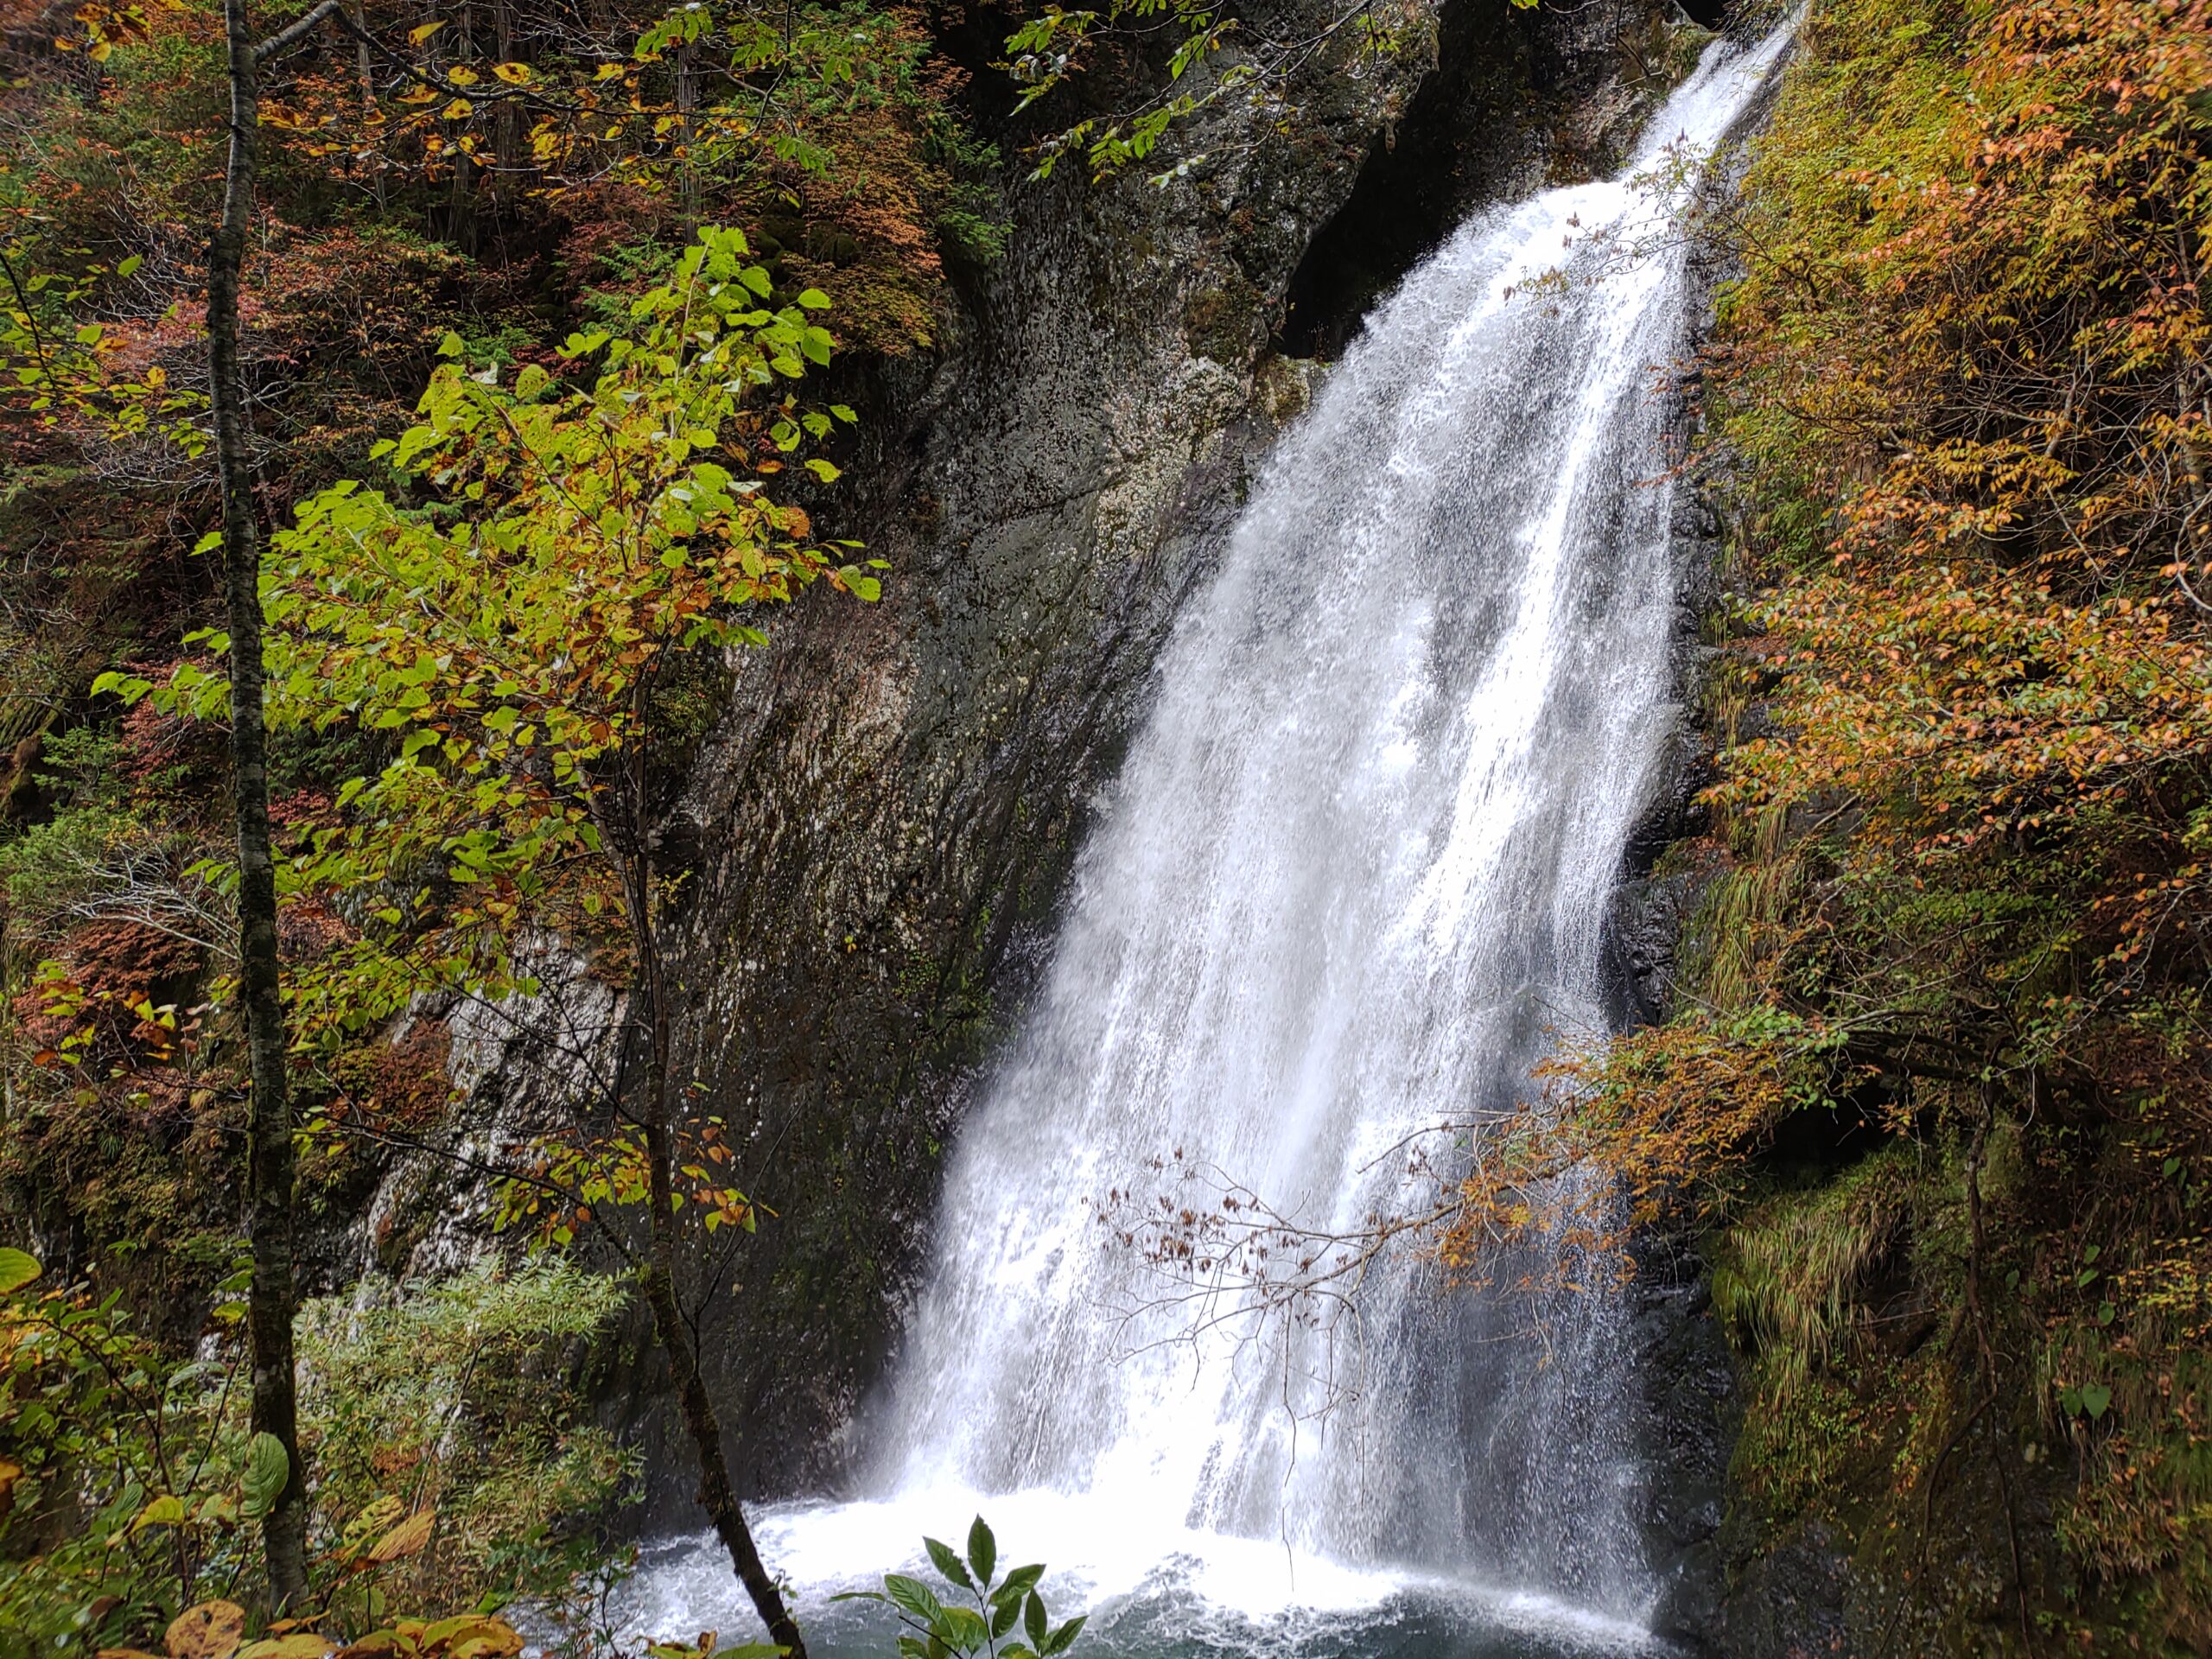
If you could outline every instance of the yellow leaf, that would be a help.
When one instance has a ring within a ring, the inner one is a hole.
[[[532,79],[532,72],[528,65],[518,62],[508,61],[493,65],[493,73],[501,80],[512,85],[525,85]]]
[[[244,1610],[236,1604],[222,1600],[212,1600],[185,1610],[168,1626],[164,1642],[171,1659],[230,1659],[242,1639],[245,1619]]]
[[[184,1522],[187,1513],[182,1500],[173,1495],[164,1495],[153,1500],[135,1518],[129,1531],[135,1535],[147,1527],[161,1525],[175,1526]]]
[[[419,26],[410,31],[409,39],[411,44],[419,45],[439,29],[445,26],[446,20],[441,19],[431,22]]]
[[[441,119],[455,120],[467,118],[473,112],[473,106],[467,99],[457,98],[449,102],[440,112]]]
[[[424,1647],[442,1651],[451,1659],[507,1659],[521,1651],[522,1637],[503,1620],[492,1618],[467,1618],[460,1620],[444,1621],[424,1632]]]
[[[370,1550],[368,1558],[372,1562],[384,1563],[414,1554],[424,1548],[429,1541],[434,1525],[434,1515],[430,1510],[422,1510],[412,1514],[381,1538]]]
[[[447,71],[447,79],[454,86],[467,86],[476,84],[480,79],[474,70],[461,65],[455,65]]]
[[[0,1249],[0,1294],[12,1293],[38,1278],[42,1271],[41,1264],[28,1253],[11,1248]]]
[[[254,1643],[240,1649],[234,1659],[322,1659],[336,1644],[330,1639],[311,1631],[299,1631]]]

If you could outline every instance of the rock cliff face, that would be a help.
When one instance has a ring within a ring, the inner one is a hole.
[[[710,1340],[747,1476],[764,1488],[821,1480],[836,1453],[830,1435],[878,1370],[925,1243],[939,1161],[975,1072],[1015,1016],[1046,950],[1060,880],[1146,697],[1148,671],[1179,600],[1204,574],[1271,437],[1303,405],[1313,365],[1280,353],[1337,349],[1368,302],[1477,203],[1605,166],[1661,84],[1665,6],[1603,0],[1568,16],[1518,11],[1502,0],[1455,0],[1439,14],[1417,14],[1395,51],[1377,59],[1324,54],[1305,74],[1282,128],[1258,142],[1260,113],[1240,105],[1209,117],[1189,146],[1215,158],[1170,188],[1063,179],[1016,191],[1010,255],[973,289],[954,344],[932,373],[886,385],[860,474],[878,486],[856,529],[892,566],[878,607],[818,604],[742,671],[728,715],[703,749],[683,813],[700,871],[690,958],[694,1073],[729,1117],[754,1122],[754,1192],[779,1212],[739,1263]],[[1319,13],[1274,18],[1277,30],[1314,27]],[[1331,250],[1365,249],[1357,270]]]
[[[1574,10],[1524,12],[1501,0],[1410,5],[1388,51],[1361,56],[1347,34],[1312,58],[1283,110],[1229,102],[1202,118],[1186,143],[1207,159],[1168,188],[1064,175],[1013,189],[1011,249],[1000,265],[968,277],[940,358],[879,368],[851,400],[867,404],[862,451],[847,467],[868,493],[823,507],[824,527],[861,537],[891,566],[876,607],[818,594],[779,624],[772,646],[745,658],[668,830],[692,868],[680,1015],[696,1110],[722,1116],[743,1138],[739,1183],[774,1216],[721,1263],[702,1334],[742,1480],[760,1492],[835,1482],[847,1452],[839,1433],[891,1351],[926,1244],[940,1162],[976,1077],[1020,1010],[1047,950],[1061,880],[1145,702],[1151,665],[1180,600],[1205,574],[1259,459],[1370,302],[1473,207],[1608,167],[1694,41],[1672,0],[1594,0]],[[607,1054],[568,1058],[545,1037],[480,1041],[469,1109],[502,1134],[522,1122],[549,1067],[610,1065]],[[660,1422],[650,1359],[609,1381],[666,1495],[688,1490],[687,1454]],[[1325,9],[1296,0],[1251,22],[1282,35],[1335,21]]]

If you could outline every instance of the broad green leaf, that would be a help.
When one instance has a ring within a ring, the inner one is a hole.
[[[257,1519],[270,1513],[283,1491],[289,1477],[289,1461],[282,1442],[274,1435],[263,1432],[254,1434],[249,1443],[241,1486],[242,1512],[248,1519]]]
[[[975,1584],[957,1553],[949,1546],[934,1538],[925,1537],[924,1541],[926,1553],[939,1572],[950,1581],[963,1588],[975,1589]]]
[[[883,1580],[886,1593],[893,1604],[926,1623],[933,1621],[943,1606],[936,1596],[926,1586],[910,1577],[894,1573],[886,1575]]]
[[[0,1294],[12,1294],[35,1281],[43,1271],[41,1264],[27,1252],[13,1248],[0,1248]]]
[[[1024,1611],[1024,1629],[1031,1642],[1041,1650],[1048,1634],[1048,1616],[1040,1598],[1033,1590],[1026,1599]]]
[[[988,1626],[980,1614],[964,1607],[948,1606],[942,1608],[931,1628],[931,1634],[955,1652],[969,1652],[986,1648],[989,1640]]]
[[[988,1584],[993,1577],[996,1559],[996,1547],[995,1535],[979,1514],[973,1521],[967,1541],[968,1560],[979,1580]]]

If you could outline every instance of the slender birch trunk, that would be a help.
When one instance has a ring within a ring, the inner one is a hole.
[[[223,575],[230,639],[233,805],[239,856],[238,911],[241,993],[246,1014],[251,1090],[248,1155],[251,1274],[247,1320],[251,1351],[251,1427],[283,1444],[289,1464],[285,1486],[261,1521],[270,1601],[279,1614],[302,1603],[306,1593],[306,1483],[297,1441],[293,1325],[296,1297],[292,1205],[295,1171],[279,974],[274,869],[269,815],[259,566],[250,427],[239,353],[239,293],[254,198],[257,116],[257,58],[244,0],[225,0],[230,97],[230,142],[221,217],[209,251],[207,315],[212,407],[221,488]]]

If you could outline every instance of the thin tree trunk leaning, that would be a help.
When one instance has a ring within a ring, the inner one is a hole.
[[[279,1614],[303,1603],[307,1591],[305,1480],[297,1440],[293,1326],[295,1298],[292,1208],[295,1172],[276,934],[276,906],[269,813],[257,534],[250,438],[238,341],[239,289],[253,204],[257,118],[256,56],[244,0],[225,0],[230,96],[230,140],[222,212],[209,254],[207,318],[213,426],[221,487],[223,574],[230,642],[233,800],[239,860],[238,907],[241,992],[246,1014],[251,1090],[248,1152],[251,1270],[247,1321],[251,1350],[251,1427],[281,1442],[289,1464],[285,1486],[261,1520],[270,1603]]]
[[[678,1227],[672,1192],[673,1158],[670,1065],[671,1032],[664,971],[651,918],[652,879],[649,857],[641,849],[629,865],[629,896],[640,990],[649,1001],[650,1018],[645,1127],[649,1171],[650,1250],[642,1283],[659,1340],[667,1356],[682,1419],[695,1445],[702,1471],[697,1495],[772,1642],[786,1649],[789,1659],[806,1659],[804,1640],[774,1580],[762,1562],[730,1478],[717,1414],[699,1368],[697,1353],[677,1300],[675,1270]]]

